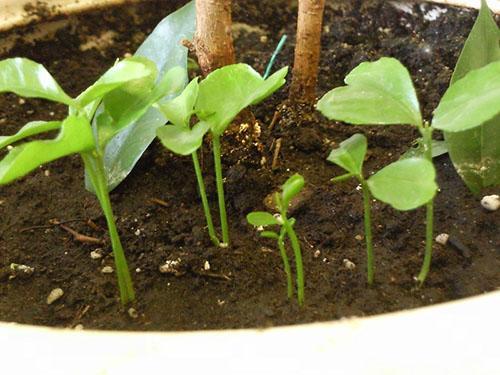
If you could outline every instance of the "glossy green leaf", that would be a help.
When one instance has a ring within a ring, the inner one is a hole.
[[[500,147],[498,147],[498,139],[500,139],[500,115],[496,115],[493,119],[476,128],[461,132],[444,132],[444,137],[449,149],[449,154],[455,168],[471,191],[478,194],[483,187],[500,185]],[[491,12],[488,8],[485,0],[482,0],[482,6],[477,19],[468,37],[454,71],[451,82],[452,84],[462,78],[469,72],[487,65],[492,62],[500,61],[500,31]]]
[[[179,88],[178,77],[169,86],[180,92],[187,82],[187,59],[188,49],[181,44],[182,39],[192,40],[194,34],[195,26],[195,7],[193,1],[186,5],[162,20],[139,48],[135,55],[145,57],[154,62],[160,73],[160,81],[153,90],[164,87],[165,74],[175,67],[179,67],[183,69],[182,84]],[[166,122],[165,118],[156,108],[150,107],[139,119],[135,119],[131,124],[126,124],[121,131],[117,134],[107,143],[105,151],[105,168],[108,179],[108,188],[112,190],[127,177],[141,156],[156,136],[156,130]],[[86,188],[90,188],[88,183]]]
[[[283,184],[282,188],[281,203],[284,207],[288,207],[290,202],[303,188],[305,184],[304,178],[299,174],[294,174]]]
[[[157,73],[156,71],[156,67],[142,61],[130,59],[126,59],[117,63],[99,78],[95,83],[78,96],[77,100],[80,106],[84,107],[97,99],[101,99],[106,94],[124,85],[133,81],[142,81],[155,78]]]
[[[252,212],[247,215],[247,221],[252,225],[257,227],[262,226],[278,225],[279,223],[277,219],[271,214],[267,212]]]
[[[41,121],[36,121],[28,123],[19,130],[16,134],[9,136],[0,136],[0,149],[19,141],[25,138],[50,131],[55,130],[60,128],[62,123],[59,121],[53,121],[49,122]]]
[[[67,155],[88,151],[94,149],[94,140],[90,124],[85,117],[70,116],[63,121],[59,135],[54,140],[39,140],[25,143],[15,147],[0,161],[0,184],[5,184],[23,176],[45,163],[55,160]]]
[[[73,103],[73,99],[67,95],[47,70],[40,64],[25,58],[12,58],[0,61],[0,92],[12,92],[23,97],[34,98],[40,98],[62,103],[71,106]]]
[[[287,67],[281,69],[265,80],[252,68],[248,65],[244,64],[236,64],[223,67],[216,70],[211,73],[200,83],[198,100],[196,104],[196,114],[201,119],[207,121],[211,124],[211,131],[217,135],[221,136],[227,127],[241,111],[250,105],[258,103],[270,95],[284,85],[285,81],[285,77],[288,71]]]
[[[354,124],[364,125],[377,124],[385,125],[400,124],[408,124],[419,126],[422,122],[418,99],[408,70],[397,59],[384,57],[375,62],[364,62],[351,71],[345,79],[346,86],[333,89],[322,97],[317,105],[317,109],[328,118]]]
[[[474,128],[481,125],[494,117],[500,113],[500,61],[491,63],[484,67],[470,72],[466,76],[455,83],[447,90],[440,103],[435,111],[432,126],[437,129],[449,132],[458,132]]]
[[[158,137],[166,148],[175,153],[181,155],[189,155],[196,151],[201,146],[204,136],[209,129],[209,124],[205,122],[200,122],[191,128],[182,126],[167,125],[157,129],[157,135]]]
[[[189,127],[190,119],[194,111],[194,107],[198,96],[199,89],[198,78],[195,78],[190,82],[179,96],[159,104],[159,108],[162,113],[168,120],[172,124],[179,127]]]
[[[438,187],[435,181],[436,175],[433,164],[428,160],[421,158],[410,158],[397,161],[387,166],[368,179],[367,183],[372,194],[376,199],[389,204],[393,207],[399,210],[409,210],[414,209],[423,205],[430,201],[435,195]]]
[[[425,147],[423,143],[423,139],[421,137],[414,141],[414,145],[407,150],[400,158],[401,159],[409,158],[414,157],[424,157],[425,151]],[[437,140],[432,140],[432,157],[435,158],[448,153],[448,149],[447,145],[445,141]]]
[[[367,140],[365,136],[361,134],[355,134],[339,144],[339,148],[332,150],[327,160],[341,167],[351,174],[356,175],[362,175],[362,169],[364,160],[367,150]]]

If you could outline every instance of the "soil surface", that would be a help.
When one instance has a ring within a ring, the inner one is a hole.
[[[252,110],[260,123],[261,134],[242,133],[260,147],[245,147],[234,134],[224,137],[223,165],[232,243],[228,249],[214,248],[208,239],[190,158],[177,157],[164,150],[157,141],[149,148],[129,178],[112,193],[112,201],[137,292],[137,318],[131,318],[119,303],[115,275],[102,273],[103,266],[114,266],[104,220],[95,197],[84,189],[82,162],[77,155],[45,165],[22,180],[0,189],[0,320],[61,327],[143,330],[180,330],[274,326],[364,316],[434,304],[492,291],[500,286],[500,214],[486,212],[461,182],[446,155],[435,159],[441,190],[436,199],[435,234],[447,232],[467,249],[435,244],[431,272],[425,285],[418,289],[413,277],[420,271],[424,247],[424,210],[400,213],[376,201],[373,207],[377,283],[369,288],[366,283],[362,206],[362,197],[354,182],[333,185],[329,180],[343,171],[324,160],[331,148],[358,131],[368,135],[370,152],[365,166],[368,174],[397,159],[418,135],[411,127],[355,127],[330,121],[306,108],[283,106],[288,93],[286,88]],[[343,83],[343,77],[360,62],[386,56],[396,56],[409,68],[417,87],[425,115],[429,118],[449,82],[456,59],[477,12],[422,3],[354,0],[327,2],[318,95]],[[70,95],[78,95],[118,58],[133,52],[163,17],[181,5],[181,1],[149,1],[139,5],[120,7],[68,18],[57,16],[42,27],[34,25],[0,36],[6,44],[1,57],[25,56],[44,64]],[[264,209],[264,198],[297,171],[306,177],[308,193],[293,213],[303,252],[306,281],[306,302],[303,308],[286,299],[285,275],[274,241],[261,239],[244,218],[250,211]],[[296,10],[290,0],[235,1],[234,30],[238,58],[262,72],[281,35],[286,32],[290,38],[275,67],[292,64]],[[3,134],[10,134],[30,120],[62,119],[65,108],[40,100],[21,101],[13,94],[0,95],[0,122]],[[218,218],[209,143],[204,146],[203,167],[214,217]],[[105,240],[103,245],[77,242],[62,226],[54,224],[54,219],[83,234]],[[158,267],[168,261],[181,260],[178,275],[161,274]],[[45,299],[54,288],[61,288],[65,295],[49,306]],[[28,36],[48,29],[54,38],[33,42]],[[35,268],[32,274],[8,270],[12,262]],[[270,168],[279,138],[281,143],[275,168]],[[91,259],[90,253],[101,247],[102,259]],[[279,120],[269,127],[277,111]],[[346,267],[346,259],[356,267]]]

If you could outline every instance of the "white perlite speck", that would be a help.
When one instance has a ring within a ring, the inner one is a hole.
[[[207,261],[205,261],[204,265],[204,269],[205,271],[209,271],[211,267],[209,262]]]
[[[346,269],[351,270],[355,269],[356,266],[355,263],[354,263],[348,259],[343,259],[343,264]]]
[[[113,268],[110,266],[106,266],[102,268],[101,272],[105,274],[110,274],[114,272]]]
[[[96,249],[90,253],[90,255],[91,259],[96,260],[101,259],[103,256],[102,249],[98,248]]]
[[[484,196],[481,201],[481,204],[486,210],[491,211],[495,211],[499,209],[500,207],[500,196],[498,195],[487,195],[489,196]]]
[[[129,308],[128,311],[128,315],[133,319],[137,319],[139,316],[139,314],[135,308]]]
[[[60,288],[55,288],[57,289],[53,289],[48,296],[46,302],[49,306],[50,305],[62,297],[64,294],[63,290]]]
[[[435,239],[436,242],[442,245],[446,245],[449,239],[449,234],[445,233],[440,233],[442,234],[438,234]]]

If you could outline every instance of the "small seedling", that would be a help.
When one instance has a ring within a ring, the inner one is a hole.
[[[364,226],[367,256],[367,276],[368,284],[372,284],[374,280],[374,262],[371,215],[371,195],[399,210],[409,210],[414,209],[426,203],[433,198],[437,190],[437,186],[435,182],[435,171],[432,163],[423,158],[413,157],[397,161],[387,166],[366,180],[363,173],[363,165],[367,150],[367,138],[361,134],[355,134],[348,139],[340,143],[340,147],[332,151],[327,160],[339,166],[348,172],[348,173],[332,179],[333,182],[339,182],[354,178],[358,180],[361,185],[363,196],[364,218]]]
[[[229,245],[229,233],[224,194],[221,155],[221,147],[220,138],[229,125],[241,111],[251,105],[257,104],[269,96],[284,85],[288,67],[282,68],[266,79],[262,78],[253,68],[245,64],[235,64],[223,67],[212,72],[205,79],[200,82],[198,98],[195,107],[195,113],[202,123],[207,123],[210,130],[212,141],[218,199],[223,245]]]
[[[118,62],[76,98],[69,97],[46,69],[41,65],[28,59],[16,58],[0,61],[0,92],[12,92],[23,97],[47,99],[67,105],[69,114],[63,121],[39,122],[29,122],[14,135],[0,138],[0,147],[4,147],[17,143],[0,162],[0,184],[6,184],[27,174],[41,165],[68,155],[76,153],[81,155],[92,186],[100,203],[107,222],[114,256],[121,300],[123,305],[136,299],[125,255],[119,237],[110,201],[103,161],[104,150],[107,143],[116,133],[141,116],[152,104],[179,87],[182,83],[177,82],[178,72],[175,68],[156,84],[157,71],[155,65],[146,59],[134,57]],[[26,140],[26,138],[58,129],[59,133],[55,139],[47,140]],[[96,115],[97,108],[102,101],[103,109]],[[90,126],[95,116],[95,127]],[[16,145],[21,140],[22,144]]]
[[[347,86],[336,88],[327,93],[317,104],[317,109],[329,118],[357,125],[384,125],[407,124],[415,126],[421,132],[424,151],[423,157],[432,163],[432,136],[433,128],[450,132],[459,132],[477,127],[500,113],[500,62],[491,63],[482,68],[470,72],[451,86],[444,95],[434,113],[434,117],[431,124],[423,120],[416,92],[408,70],[395,58],[382,58],[375,62],[364,62],[349,73],[345,80]],[[423,265],[417,279],[422,285],[429,272],[432,253],[433,235],[433,198],[427,203],[426,226],[426,247]]]
[[[191,128],[190,124],[191,118],[194,113],[194,106],[198,96],[199,86],[197,77],[188,84],[188,85],[182,93],[177,97],[166,102],[156,104],[158,108],[168,120],[171,125],[167,125],[162,127],[157,130],[157,136],[165,147],[174,153],[185,156],[191,155],[197,180],[200,195],[210,237],[215,246],[219,246],[220,242],[215,231],[207,198],[205,186],[199,161],[197,151],[202,145],[203,138],[208,130],[208,123],[204,122],[199,122]]]
[[[261,237],[272,238],[277,240],[279,250],[282,258],[287,279],[287,295],[289,299],[293,296],[293,287],[292,282],[291,269],[285,247],[285,236],[289,238],[294,254],[296,266],[297,299],[300,306],[304,304],[304,275],[302,257],[300,245],[294,229],[295,219],[287,217],[288,209],[291,201],[302,189],[305,183],[303,178],[300,174],[295,174],[288,179],[282,187],[282,194],[275,193],[275,201],[279,214],[273,215],[267,212],[253,212],[247,215],[247,221],[252,225],[256,227],[265,227],[279,224],[280,228],[279,234],[273,231],[265,231],[261,232]]]

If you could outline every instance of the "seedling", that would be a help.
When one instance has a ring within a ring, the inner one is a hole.
[[[211,215],[200,165],[197,153],[202,143],[203,138],[208,130],[208,123],[204,122],[199,122],[191,128],[189,123],[194,112],[194,108],[198,95],[199,87],[198,78],[194,78],[179,96],[164,103],[156,103],[158,107],[171,124],[162,127],[157,130],[157,135],[165,147],[176,154],[183,155],[191,155],[197,180],[200,195],[210,237],[215,246],[219,246],[220,242],[215,231]]]
[[[437,190],[437,186],[435,182],[435,171],[432,163],[423,158],[413,157],[397,161],[387,166],[366,180],[363,173],[363,165],[367,149],[367,138],[361,134],[356,134],[341,143],[339,148],[333,150],[327,160],[339,166],[349,173],[331,179],[335,182],[340,182],[352,178],[357,179],[361,185],[363,196],[364,218],[364,226],[367,256],[367,276],[368,284],[372,284],[374,280],[374,262],[371,215],[371,204],[372,196],[390,205],[399,210],[410,210],[418,207],[426,203],[433,198]]]
[[[406,124],[416,126],[422,135],[424,150],[424,158],[432,162],[432,136],[433,128],[449,132],[459,132],[477,127],[500,113],[500,62],[495,62],[470,72],[451,86],[444,95],[434,113],[434,117],[431,124],[423,120],[415,89],[408,71],[399,61],[393,58],[382,58],[375,62],[364,62],[349,73],[345,80],[347,86],[336,88],[327,93],[317,104],[317,109],[329,118],[357,125],[383,125]],[[423,265],[417,279],[422,284],[428,275],[432,254],[433,232],[433,198],[427,203],[426,226],[426,247]]]
[[[265,80],[252,68],[245,64],[235,64],[223,67],[212,72],[199,84],[199,90],[198,99],[195,106],[195,113],[202,123],[208,124],[212,141],[219,209],[222,234],[222,241],[224,246],[229,245],[229,233],[224,194],[221,155],[221,149],[220,138],[228,126],[241,111],[251,105],[257,104],[269,96],[284,84],[288,68],[282,68]]]
[[[104,169],[103,157],[106,144],[120,129],[141,116],[153,102],[177,89],[181,83],[177,82],[178,72],[175,68],[170,72],[156,85],[155,81],[158,73],[154,64],[144,58],[131,58],[118,62],[94,83],[76,98],[69,97],[46,69],[41,65],[25,58],[14,58],[0,61],[0,92],[12,92],[23,97],[47,99],[67,105],[69,115],[62,121],[45,122],[41,121],[28,123],[14,135],[0,138],[0,147],[5,147],[24,140],[21,145],[16,144],[0,162],[0,184],[6,184],[27,174],[41,165],[65,156],[76,153],[81,155],[92,186],[100,203],[107,222],[115,261],[121,302],[125,304],[136,299],[123,248],[119,238],[111,206]],[[27,140],[25,138],[59,129],[58,137],[50,140]],[[101,101],[104,108],[97,114],[94,129],[92,129],[91,122]]]
[[[291,201],[302,189],[305,183],[303,178],[300,174],[295,174],[288,179],[282,187],[282,193],[275,193],[275,204],[280,214],[273,215],[267,212],[253,212],[247,215],[247,221],[252,225],[256,227],[265,227],[275,225],[280,225],[280,230],[278,233],[273,231],[264,231],[260,234],[263,237],[276,239],[280,253],[282,258],[287,279],[287,295],[289,299],[293,297],[293,287],[292,282],[291,269],[285,247],[285,237],[288,236],[294,253],[296,268],[297,299],[300,306],[304,304],[304,275],[302,257],[300,245],[296,234],[293,228],[295,223],[295,218],[287,218],[288,209]]]

